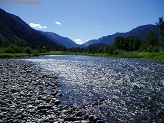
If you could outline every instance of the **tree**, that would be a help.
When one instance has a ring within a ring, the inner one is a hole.
[[[149,30],[146,36],[146,41],[147,41],[149,45],[155,46],[158,42],[157,38],[154,31],[153,30]]]
[[[115,40],[114,44],[117,49],[125,50],[126,44],[126,42],[125,42],[123,37],[121,36],[117,36],[115,39]]]
[[[93,45],[89,45],[88,50],[89,53],[95,53],[95,46]]]
[[[156,24],[159,29],[159,35],[160,33],[159,42],[159,46],[162,52],[163,50],[164,52],[164,22],[163,17],[160,17],[158,22]]]
[[[140,38],[138,36],[134,36],[133,41],[132,48],[134,51],[139,50],[140,46],[141,46],[141,42],[142,42]]]
[[[164,22],[163,17],[160,17],[158,22],[156,24],[157,26],[160,30],[159,34],[160,32],[160,40],[164,40]]]
[[[24,50],[25,53],[30,54],[32,53],[32,51],[31,47],[26,47]]]

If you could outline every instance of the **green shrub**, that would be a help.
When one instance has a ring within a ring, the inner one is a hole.
[[[4,52],[7,53],[15,53],[15,51],[12,47],[8,46],[10,47],[5,48]]]
[[[38,56],[39,54],[39,50],[33,50],[32,53],[33,56]]]
[[[32,49],[29,47],[24,48],[24,52],[23,50],[24,53],[31,54],[32,53]]]

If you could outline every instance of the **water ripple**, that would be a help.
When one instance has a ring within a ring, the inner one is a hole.
[[[48,72],[48,71],[57,73],[59,75],[58,80],[63,86],[58,90],[63,93],[62,102],[63,105],[70,105],[70,104],[82,109],[85,114],[88,115],[93,114],[109,122],[112,120],[133,122],[137,121],[148,122],[161,122],[164,115],[164,64],[163,62],[147,60],[127,59],[103,58],[96,57],[78,56],[43,56],[30,59],[25,59],[34,62],[42,68],[43,68],[43,72]]]

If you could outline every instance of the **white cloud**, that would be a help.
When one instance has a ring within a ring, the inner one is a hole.
[[[43,29],[48,28],[45,26],[41,26],[40,24],[30,23],[30,27],[34,28]]]
[[[86,42],[81,39],[74,39],[74,42],[78,44],[84,44],[82,43]]]
[[[61,25],[61,23],[57,21],[57,22],[54,23],[57,25]]]

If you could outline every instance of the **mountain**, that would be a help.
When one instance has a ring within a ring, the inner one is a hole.
[[[86,42],[82,44],[82,45],[86,47],[92,44],[95,45],[93,44],[98,44],[99,42],[99,45],[104,37],[105,39],[105,36],[98,39],[93,39]],[[101,44],[104,45],[106,44]]]
[[[40,31],[41,33],[51,40],[58,43],[59,44],[60,44],[66,47],[66,48],[79,47],[79,45],[75,43],[75,42],[70,39],[66,37],[63,37],[55,33],[50,32],[46,32]]]
[[[158,33],[158,29],[156,25],[154,25],[148,24],[150,25],[146,25],[140,26],[131,30],[131,31],[124,33],[116,33],[112,35],[105,36],[98,39],[93,40],[89,40],[89,41],[83,44],[83,45],[87,47],[88,46],[91,44],[99,46],[103,46],[111,44],[114,42],[116,37],[119,36],[126,37],[131,35],[138,36],[142,39],[143,39],[145,38],[148,31],[150,30],[154,30],[156,33],[156,34]]]
[[[9,45],[11,43],[15,43],[16,41],[23,40],[27,42],[28,44],[29,45],[34,48],[40,47],[44,47],[50,49],[57,50],[61,50],[65,48],[61,45],[57,43],[54,42],[56,41],[52,41],[45,36],[43,35],[38,31],[33,29],[19,17],[12,14],[8,13],[1,9],[0,10],[0,43],[2,43],[6,45]]]

